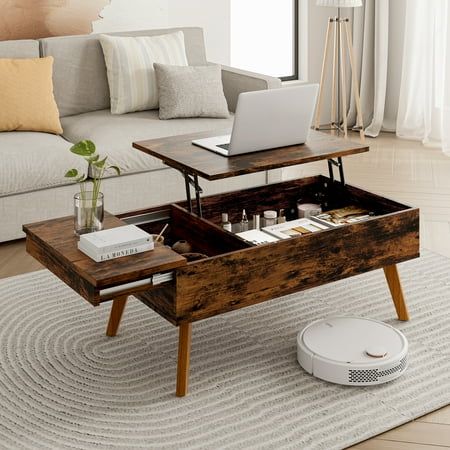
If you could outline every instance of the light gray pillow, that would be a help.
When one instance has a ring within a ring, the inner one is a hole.
[[[197,66],[176,66],[154,63],[154,66],[159,94],[159,119],[166,119],[196,117],[227,118],[229,117],[228,105],[224,95],[221,74],[221,68],[219,65]]]

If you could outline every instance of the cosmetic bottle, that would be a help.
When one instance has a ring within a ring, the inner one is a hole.
[[[284,209],[280,209],[279,214],[277,220],[277,224],[284,223],[286,222],[285,212],[284,214]]]
[[[244,231],[248,231],[249,227],[249,223],[245,209],[243,209],[242,214],[242,218],[240,223],[241,227],[241,232]]]
[[[221,225],[224,230],[231,232],[232,230],[232,225],[230,221],[229,223],[228,213],[222,213],[222,221]]]
[[[253,229],[259,230],[260,228],[260,215],[258,214],[254,214],[252,217],[252,221]]]

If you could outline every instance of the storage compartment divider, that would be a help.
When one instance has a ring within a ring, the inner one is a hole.
[[[206,254],[207,258],[191,262],[175,269],[173,282],[136,294],[139,299],[175,325],[200,320],[233,310],[379,268],[385,268],[419,256],[419,210],[335,181],[323,176],[318,176],[206,197],[203,200],[203,218],[185,210],[186,202],[159,207],[164,214],[158,213],[158,207],[142,212],[130,220],[141,220],[144,216],[154,220],[138,225],[153,233],[158,233],[167,222],[171,224],[166,234],[169,243],[182,239],[191,242],[194,251]],[[239,223],[244,207],[250,219],[253,213],[261,214],[266,209],[278,210],[292,208],[299,200],[306,203],[320,203],[325,211],[351,205],[360,206],[374,213],[368,219],[258,246],[247,243],[235,235],[223,230],[220,226],[222,212],[227,212],[232,222]]]

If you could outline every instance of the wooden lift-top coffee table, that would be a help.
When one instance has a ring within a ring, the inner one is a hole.
[[[27,238],[27,251],[85,299],[95,306],[107,301],[113,301],[107,332],[108,337],[116,335],[128,295],[132,295],[179,328],[178,360],[176,396],[187,395],[192,324],[196,321],[372,270],[383,268],[399,320],[409,319],[396,264],[419,256],[419,210],[345,184],[342,157],[368,151],[368,147],[313,131],[306,144],[227,158],[192,145],[191,140],[227,133],[223,131],[202,133],[134,143],[135,147],[160,159],[184,175],[187,201],[130,213],[117,217],[106,213],[105,228],[133,223],[152,233],[157,232],[167,223],[166,244],[182,239],[189,241],[194,251],[206,255],[203,259],[191,262],[168,247],[157,247],[152,251],[100,263],[96,263],[77,249],[77,239],[73,232],[73,217],[68,217],[23,226]],[[238,222],[243,208],[251,215],[269,209],[290,209],[299,200],[321,204],[324,210],[355,204],[362,206],[374,213],[369,219],[267,244],[256,246],[221,228],[221,212],[228,212],[231,222]],[[318,160],[328,160],[329,177],[317,176],[201,198],[200,178],[213,180],[310,162]],[[334,179],[333,167],[339,168],[339,180]],[[167,275],[162,283],[158,273]],[[192,186],[195,194],[191,197]]]

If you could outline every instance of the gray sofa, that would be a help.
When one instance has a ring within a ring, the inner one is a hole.
[[[202,118],[161,121],[158,117],[158,111],[147,111],[117,116],[110,114],[109,93],[105,64],[101,47],[97,35],[49,38],[37,40],[6,41],[0,42],[0,58],[24,58],[48,56],[54,56],[54,94],[59,109],[64,132],[62,136],[31,132],[0,132],[0,242],[23,237],[22,224],[72,214],[72,197],[78,190],[77,186],[68,182],[64,175],[68,168],[81,166],[79,159],[70,153],[69,149],[72,144],[83,139],[90,139],[95,142],[101,155],[109,155],[110,163],[122,167],[123,175],[105,179],[102,189],[105,195],[105,207],[109,212],[120,213],[182,199],[184,195],[182,177],[174,170],[166,167],[159,161],[132,148],[133,141],[208,130],[221,129],[231,125],[232,119],[208,119]],[[281,87],[280,81],[276,78],[223,67],[222,74],[225,94],[230,111],[234,110],[239,92]],[[187,56],[190,65],[207,65],[202,28],[180,28],[184,33]],[[218,182],[202,183],[206,193],[213,193],[266,183],[268,174],[261,173]],[[119,35],[155,35],[173,32],[180,29],[163,29],[124,33],[112,33]]]

